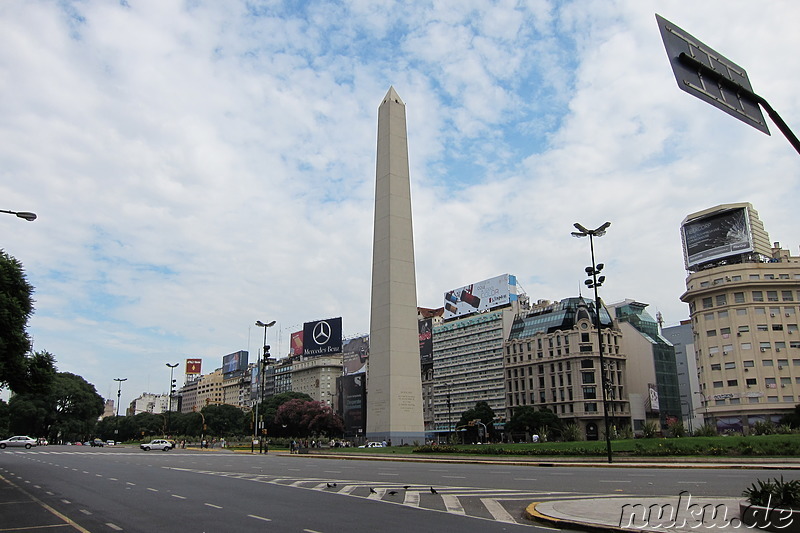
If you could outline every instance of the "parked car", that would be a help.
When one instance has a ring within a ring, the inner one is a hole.
[[[140,444],[140,448],[145,451],[153,450],[157,450],[168,451],[174,447],[173,443],[167,440],[163,439],[155,439],[148,443],[144,443]]]
[[[385,445],[381,442],[368,442],[364,445],[359,446],[359,448],[381,448]]]
[[[107,440],[106,443],[106,445],[111,446],[115,446],[116,444],[117,443],[113,440]]]
[[[95,439],[89,442],[89,445],[93,447],[103,447],[105,444],[105,442],[98,438]]]
[[[0,440],[0,449],[3,449],[7,447],[24,447],[28,449],[39,444],[37,440],[28,436],[13,436],[8,439]]]

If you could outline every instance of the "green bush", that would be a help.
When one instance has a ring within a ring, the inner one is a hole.
[[[717,432],[716,427],[710,424],[705,424],[694,431],[694,436],[701,437],[712,437],[717,436]]]
[[[796,480],[784,481],[783,476],[779,479],[775,478],[772,480],[758,480],[749,487],[743,491],[743,496],[745,496],[750,504],[764,507],[769,506],[774,508],[793,509],[800,509],[800,480]]]
[[[655,422],[650,421],[643,423],[642,430],[642,434],[643,438],[654,438],[658,431],[658,426]]]
[[[563,441],[568,442],[579,441],[583,440],[583,433],[580,426],[576,423],[567,423],[563,428],[561,434]]]

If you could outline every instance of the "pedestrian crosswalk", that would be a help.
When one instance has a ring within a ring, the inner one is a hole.
[[[523,517],[521,510],[531,502],[536,502],[585,496],[585,494],[572,492],[524,491],[505,489],[410,484],[331,479],[311,478],[291,478],[261,474],[233,472],[222,472],[187,468],[169,467],[173,470],[231,478],[309,490],[321,491],[344,496],[355,497],[378,502],[389,503],[422,509],[440,511],[458,515],[487,519],[509,523],[533,525]]]

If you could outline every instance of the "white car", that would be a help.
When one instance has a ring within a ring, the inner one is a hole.
[[[140,444],[140,448],[145,451],[153,450],[157,450],[168,451],[174,447],[173,443],[167,440],[163,439],[155,439],[148,443],[144,443]]]
[[[27,449],[38,445],[37,439],[32,438],[28,436],[15,436],[4,440],[0,440],[0,449],[3,449],[7,447],[24,447]]]

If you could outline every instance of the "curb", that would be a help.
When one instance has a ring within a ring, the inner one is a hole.
[[[523,513],[523,517],[534,522],[543,522],[557,527],[561,529],[569,527],[593,533],[598,532],[606,532],[610,531],[619,532],[624,532],[628,530],[616,527],[594,524],[580,521],[557,518],[540,513],[535,507],[543,502],[533,502],[524,509]]]

